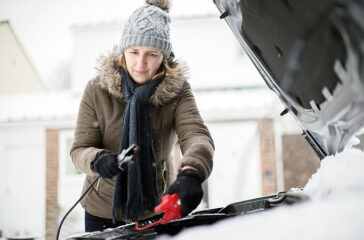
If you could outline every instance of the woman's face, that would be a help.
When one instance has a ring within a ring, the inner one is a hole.
[[[143,84],[150,80],[157,72],[163,60],[163,54],[158,50],[154,48],[142,46],[138,46],[136,47],[130,47],[124,51],[126,65],[129,73],[135,82],[139,84]]]

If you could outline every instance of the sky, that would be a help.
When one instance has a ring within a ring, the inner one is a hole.
[[[9,21],[15,33],[42,80],[46,82],[58,65],[63,64],[70,59],[72,51],[72,47],[71,26],[78,24],[84,24],[106,22],[120,22],[125,21],[132,12],[138,7],[143,5],[144,0],[0,0],[0,21]],[[172,18],[183,15],[214,14],[218,15],[218,11],[212,0],[176,0],[172,2],[172,8],[170,14]]]

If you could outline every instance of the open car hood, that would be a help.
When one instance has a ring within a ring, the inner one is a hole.
[[[305,1],[287,0],[272,1],[268,0],[214,0],[215,4],[221,13],[221,18],[225,20],[271,90],[276,93],[286,108],[281,115],[290,112],[296,120],[302,129],[306,138],[320,158],[343,150],[351,138],[364,125],[364,1],[307,0]]]

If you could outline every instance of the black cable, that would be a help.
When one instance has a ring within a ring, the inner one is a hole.
[[[118,168],[123,171],[125,171],[125,166],[123,165],[128,165],[130,162],[136,160],[130,156],[133,156],[137,151],[141,150],[139,146],[135,144],[131,144],[127,149],[122,150],[122,152],[118,155],[117,160]],[[68,215],[77,205],[89,191],[91,188],[101,176],[99,175],[98,177],[93,180],[89,186],[81,196],[65,215],[61,221],[58,228],[56,238],[56,240],[60,239],[59,238],[60,230],[62,226],[63,223]]]
[[[77,205],[89,191],[91,188],[96,182],[100,177],[99,175],[97,178],[93,180],[93,181],[81,196],[76,202],[69,210],[64,216],[59,225],[57,232],[56,240],[60,239],[59,238],[60,230],[62,226],[62,225],[66,218],[69,214]]]

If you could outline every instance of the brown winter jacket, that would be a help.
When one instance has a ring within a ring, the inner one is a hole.
[[[150,118],[157,169],[157,180],[160,197],[162,196],[168,184],[168,176],[170,171],[171,151],[176,135],[183,155],[179,168],[189,166],[195,167],[206,180],[212,169],[212,162],[214,150],[213,140],[199,113],[187,78],[186,67],[178,62],[177,67],[177,73],[173,75],[167,75],[151,97],[149,102]],[[87,85],[80,104],[74,142],[71,149],[71,157],[77,169],[87,174],[83,189],[83,192],[98,175],[93,169],[92,163],[101,152],[111,152],[118,153],[124,108],[126,103],[121,91],[121,79],[116,61],[117,54],[114,52],[107,56],[100,58],[99,75],[90,81]],[[115,177],[111,179],[101,178],[80,203],[86,211],[95,216],[112,219],[112,200]]]

